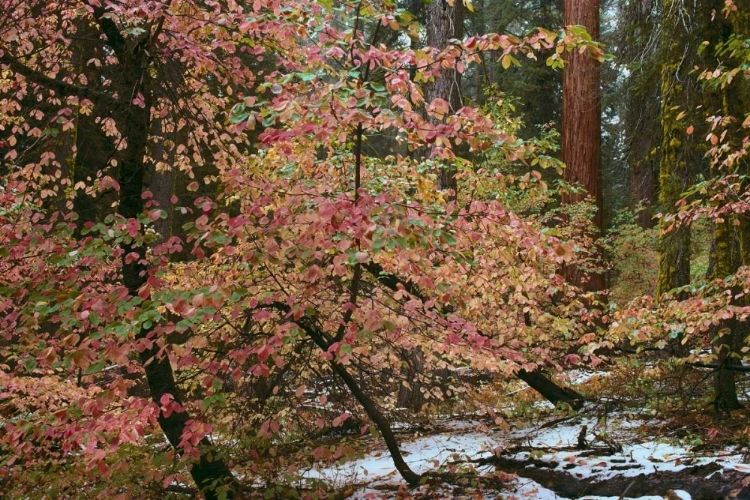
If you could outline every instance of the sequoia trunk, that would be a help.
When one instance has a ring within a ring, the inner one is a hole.
[[[594,226],[599,233],[603,230],[603,207],[601,153],[601,116],[600,63],[589,55],[574,50],[570,54],[563,76],[562,149],[562,158],[565,163],[564,180],[569,183],[584,188],[584,193],[564,193],[562,199],[563,204],[573,204],[590,197],[596,205],[597,209],[593,219]],[[564,22],[565,26],[578,25],[584,26],[595,41],[599,38],[599,0],[564,0]],[[586,281],[579,268],[570,265],[565,270],[567,280],[590,291],[603,290],[605,286],[603,274],[591,274]]]

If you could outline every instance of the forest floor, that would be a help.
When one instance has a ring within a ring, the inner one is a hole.
[[[322,480],[336,488],[341,498],[362,499],[442,498],[615,500],[623,498],[655,499],[750,499],[750,467],[746,449],[724,438],[734,431],[702,419],[698,433],[694,421],[656,417],[651,410],[615,409],[602,413],[601,402],[587,406],[575,415],[544,408],[543,402],[533,402],[539,412],[531,418],[505,421],[499,426],[483,417],[452,415],[427,426],[399,425],[399,436],[406,461],[416,473],[435,473],[421,486],[409,489],[395,470],[390,455],[377,438],[364,445],[366,452],[357,459],[322,466],[307,471],[304,477]]]

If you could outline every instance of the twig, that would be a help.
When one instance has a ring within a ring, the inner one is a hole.
[[[619,497],[618,500],[623,500],[624,498],[627,493],[635,483],[636,481],[636,479],[634,479],[627,487],[622,493]]]
[[[577,439],[577,448],[581,450],[583,450],[587,448],[588,447],[588,443],[586,439],[586,436],[588,429],[587,425],[583,424],[581,428],[580,432]]]
[[[553,427],[558,424],[578,417],[577,415],[573,415],[571,416],[566,416],[554,419],[544,423],[538,428],[541,429],[549,428]]]

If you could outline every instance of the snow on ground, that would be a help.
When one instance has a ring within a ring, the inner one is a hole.
[[[573,369],[565,372],[561,377],[566,380],[571,384],[576,385],[581,385],[596,377],[604,378],[610,376],[609,372],[597,370],[594,371],[585,369]]]
[[[418,474],[437,469],[449,461],[463,461],[482,456],[488,456],[494,445],[494,439],[491,435],[474,430],[479,424],[475,422],[454,422],[442,433],[423,437],[401,444],[401,450],[408,465]],[[314,469],[305,474],[307,478],[324,479],[335,487],[341,487],[347,484],[367,482],[369,486],[381,486],[386,484],[397,485],[402,482],[386,448],[368,454],[362,458],[320,469]]]
[[[612,437],[608,437],[611,443],[622,443],[622,450],[607,456],[581,456],[582,452],[575,450],[583,425],[587,427],[585,439],[595,447],[607,446],[607,443],[597,438],[597,433],[601,434],[605,431],[598,428],[596,419],[583,419],[577,422],[539,430],[534,429],[513,432],[510,436],[535,449],[553,449],[540,455],[536,453],[535,458],[548,462],[556,462],[560,464],[553,470],[564,470],[577,477],[595,478],[603,480],[618,476],[633,477],[643,473],[648,474],[655,472],[676,472],[689,467],[707,464],[713,462],[725,469],[733,469],[743,472],[750,472],[750,467],[743,464],[742,454],[727,452],[721,453],[717,456],[702,456],[694,454],[686,447],[658,440],[638,443],[623,443],[624,430],[635,428],[635,422],[626,420],[624,426],[612,428]],[[521,459],[530,458],[530,452],[525,451],[511,455],[510,458]]]
[[[437,434],[420,437],[401,444],[405,460],[416,473],[423,473],[451,463],[491,456],[493,450],[512,450],[515,445],[546,450],[533,456],[546,462],[557,462],[556,470],[564,470],[575,476],[605,480],[617,475],[629,477],[661,471],[678,471],[688,467],[714,462],[726,469],[733,469],[750,473],[750,467],[743,464],[741,455],[730,451],[713,456],[701,456],[690,452],[688,447],[658,441],[634,442],[634,433],[626,433],[640,424],[626,419],[611,425],[608,436],[622,445],[622,450],[606,456],[582,456],[575,448],[583,425],[587,426],[586,439],[596,448],[604,445],[595,435],[602,432],[596,419],[583,418],[543,429],[526,429],[500,435],[479,431],[477,422],[453,422]],[[310,470],[305,473],[305,477],[323,480],[338,488],[355,485],[361,486],[350,498],[363,500],[395,497],[395,488],[403,482],[394,467],[390,456],[383,445],[382,450],[370,453],[361,458]],[[512,499],[566,500],[528,478],[519,478],[507,484],[508,490],[497,493],[503,498]],[[508,457],[522,460],[530,457],[529,451],[521,451]],[[586,496],[586,500],[616,500],[617,497]],[[678,490],[677,495],[684,500],[690,500],[690,494]],[[645,496],[638,500],[662,500],[660,496]],[[450,492],[449,486],[444,495],[455,499],[462,498]],[[481,468],[481,472],[488,472],[493,468],[486,466]],[[493,498],[485,493],[486,500]]]

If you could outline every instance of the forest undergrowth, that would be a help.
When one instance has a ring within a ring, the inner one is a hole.
[[[559,382],[569,384],[586,397],[587,403],[577,412],[565,407],[554,407],[529,388],[517,383],[489,381],[478,391],[459,402],[448,402],[426,410],[427,414],[397,423],[397,434],[402,446],[417,455],[429,465],[421,485],[410,488],[396,480],[376,461],[386,453],[379,440],[371,436],[350,436],[346,441],[354,456],[337,462],[321,463],[309,470],[335,484],[335,498],[606,498],[686,498],[701,499],[748,498],[750,494],[750,466],[744,465],[750,456],[750,427],[746,423],[750,414],[745,408],[724,416],[709,412],[712,400],[704,396],[709,390],[710,371],[681,367],[659,367],[653,362],[633,358],[595,370],[574,370],[557,376]],[[750,381],[746,376],[738,383],[746,402]],[[477,411],[478,407],[495,407],[495,414]],[[329,435],[328,443],[338,438]]]

